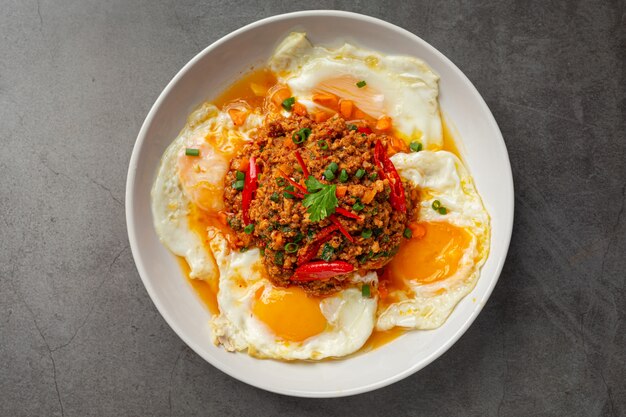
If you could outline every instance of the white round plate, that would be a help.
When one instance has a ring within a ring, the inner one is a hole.
[[[466,331],[482,309],[496,284],[506,256],[512,231],[514,200],[512,175],[507,152],[501,133],[487,105],[470,81],[451,61],[419,37],[387,22],[358,14],[336,11],[308,11],[280,15],[258,21],[233,32],[207,47],[182,68],[160,94],[145,120],[135,144],[128,172],[126,194],[126,215],[130,243],[138,271],[149,294],[164,319],[189,347],[218,369],[244,382],[272,392],[303,397],[336,397],[357,394],[383,387],[408,376],[424,367],[441,355]],[[210,314],[184,278],[177,260],[160,242],[154,229],[150,206],[150,191],[162,154],[184,125],[188,114],[201,103],[212,98],[253,65],[261,64],[270,57],[277,43],[292,30],[303,30],[315,45],[334,45],[347,41],[388,54],[404,54],[424,59],[440,76],[440,105],[448,120],[452,121],[460,138],[461,152],[492,219],[491,251],[474,290],[458,304],[444,325],[435,330],[410,332],[375,350],[342,360],[315,362],[289,362],[256,359],[244,354],[229,353],[211,343],[208,323]]]

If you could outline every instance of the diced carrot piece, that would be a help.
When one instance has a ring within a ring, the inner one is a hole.
[[[374,189],[370,189],[366,191],[361,199],[362,202],[366,204],[368,204],[373,200],[377,193],[378,192]]]
[[[292,107],[292,109],[293,113],[294,113],[301,116],[305,116],[307,115],[307,111],[306,106],[298,102],[296,102]]]
[[[247,118],[249,113],[246,111],[238,109],[233,108],[228,110],[228,113],[230,117],[235,125],[236,126],[242,126]]]
[[[293,142],[293,137],[290,138],[284,141],[284,146],[288,148],[289,149],[295,149],[299,146]]]
[[[378,120],[376,124],[376,129],[382,131],[386,131],[391,129],[392,123],[392,119],[388,116],[383,116],[378,119]]]
[[[341,198],[345,196],[347,192],[347,186],[339,185],[336,188],[336,197]]]
[[[283,101],[291,96],[291,93],[289,88],[285,86],[278,88],[273,94],[271,98],[271,100],[277,107],[281,106]]]
[[[229,224],[227,222],[227,213],[224,211],[220,210],[217,214],[218,221],[223,225]]]
[[[350,100],[341,100],[339,104],[340,113],[344,118],[348,119],[351,117],[353,109],[353,102]]]
[[[417,223],[413,223],[409,225],[409,227],[413,233],[412,232],[412,237],[416,239],[420,239],[424,237],[426,233],[426,228],[421,224]]]
[[[314,102],[323,106],[333,109],[337,109],[338,105],[338,97],[333,94],[325,92],[319,92],[313,94],[312,99]]]
[[[384,281],[379,281],[378,290],[378,294],[380,299],[386,299],[388,296],[388,290]]]
[[[332,117],[332,114],[324,111],[318,111],[313,115],[315,122],[320,123],[321,123],[327,120],[331,117]]]
[[[249,163],[249,159],[247,158],[241,158],[238,162],[238,170],[242,172],[246,172],[248,169]]]

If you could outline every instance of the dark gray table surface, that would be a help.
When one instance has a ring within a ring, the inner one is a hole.
[[[227,1],[86,1],[4,0],[0,12],[0,233],[0,416],[170,416],[352,415],[493,416],[626,416],[626,383],[625,302],[626,248],[625,22],[624,1],[501,1],[435,0],[401,4],[389,1],[260,1],[251,6]],[[252,388],[216,370],[184,345],[159,315],[143,287],[129,251],[124,217],[124,195],[127,165],[141,123],[161,90],[176,72],[202,48],[235,29],[265,16],[308,8],[352,10],[388,20],[421,36],[451,59],[474,82],[496,117],[508,146],[516,187],[515,227],[507,262],[491,299],[472,327],[444,356],[420,372],[390,387],[355,397],[322,400],[289,398]]]

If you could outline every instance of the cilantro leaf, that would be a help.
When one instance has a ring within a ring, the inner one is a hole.
[[[319,181],[314,177],[310,176],[305,180],[305,184],[309,193],[314,192],[316,192],[323,189],[324,185],[324,184]]]
[[[321,183],[313,178],[312,182],[310,176],[305,182],[309,191],[311,186],[319,191],[305,195],[305,197],[302,204],[307,207],[307,211],[310,215],[310,221],[319,221],[334,213],[338,203],[337,198],[335,194],[336,190],[336,185],[326,185]]]

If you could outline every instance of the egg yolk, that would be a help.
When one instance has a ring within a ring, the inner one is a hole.
[[[327,321],[320,309],[320,298],[310,297],[299,287],[292,287],[285,289],[272,289],[269,294],[263,294],[262,288],[256,293],[256,300],[253,307],[253,314],[270,328],[278,338],[289,341],[300,342],[322,332],[326,327]]]
[[[438,222],[422,223],[419,226],[424,228],[421,233],[414,233],[413,237],[402,245],[398,253],[392,260],[389,265],[392,281],[398,284],[405,281],[411,281],[423,284],[427,284],[442,280],[454,274],[457,270],[462,257],[471,242],[471,236],[465,229],[454,226],[448,223]]]

